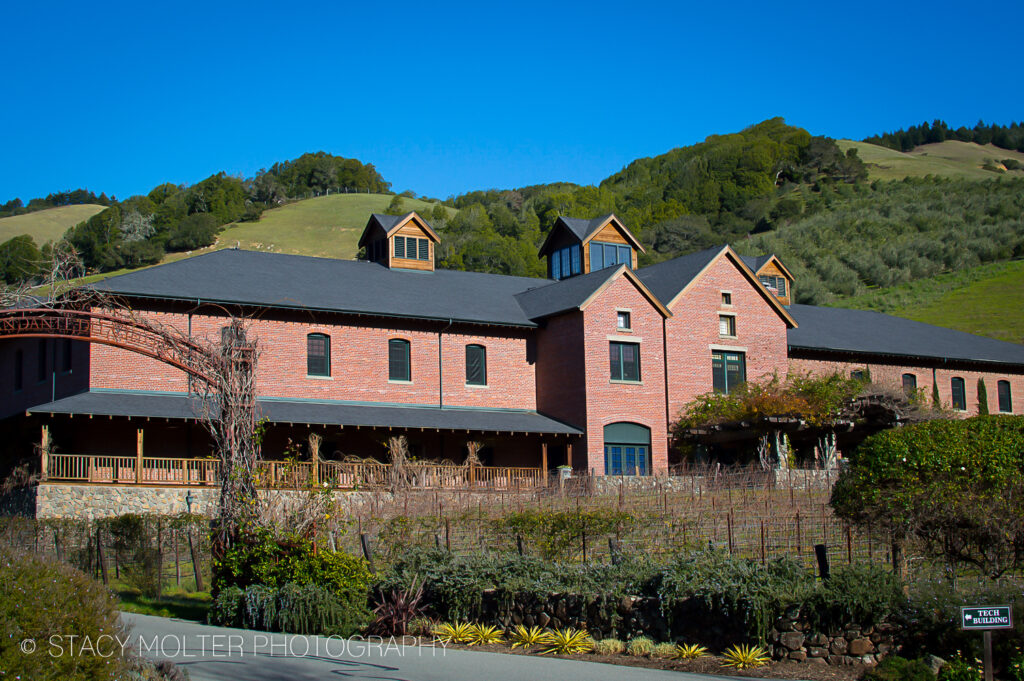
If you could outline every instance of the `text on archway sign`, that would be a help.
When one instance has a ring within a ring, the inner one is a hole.
[[[961,607],[961,629],[966,630],[983,630],[1013,628],[1011,606],[972,606],[970,607]]]

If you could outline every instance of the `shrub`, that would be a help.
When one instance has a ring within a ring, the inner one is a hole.
[[[698,644],[680,644],[675,647],[675,653],[673,657],[676,659],[696,659],[707,656],[708,654],[707,648]]]
[[[548,643],[549,647],[542,651],[541,654],[556,654],[569,655],[588,652],[593,649],[594,641],[586,631],[572,628],[552,630]]]
[[[125,662],[122,658],[120,646],[113,642],[113,655],[66,654],[51,656],[50,637],[76,635],[80,641],[86,637],[94,642],[111,640],[99,637],[123,636],[127,635],[120,623],[116,599],[102,585],[66,564],[17,553],[0,546],[0,677],[14,679],[60,679],[64,681],[96,681],[121,679],[125,672]],[[36,651],[24,654],[17,643],[25,639],[32,639],[37,643]]]
[[[208,615],[209,624],[238,628],[243,626],[244,603],[245,599],[243,590],[233,586],[222,589],[213,600]]]
[[[1015,654],[1011,656],[1006,668],[1006,677],[1012,681],[1024,681],[1024,654],[1019,649]]]
[[[905,606],[906,600],[899,579],[886,569],[873,565],[849,565],[837,567],[832,573],[830,579],[824,582],[806,599],[802,611],[807,618],[813,630],[821,632],[841,627],[853,621],[867,627],[879,623]]]
[[[499,643],[503,642],[503,635],[501,630],[494,626],[489,625],[473,624],[470,629],[469,638],[469,645],[486,645]]]
[[[676,657],[676,653],[677,645],[670,643],[659,643],[654,646],[651,655],[653,657],[668,659],[672,659]]]
[[[209,611],[208,620],[210,624],[291,633],[350,636],[363,630],[366,624],[366,609],[345,607],[333,591],[310,584],[287,583],[281,589],[262,585],[250,585],[244,591],[236,586],[222,589],[213,602]]]
[[[983,677],[983,669],[979,661],[970,662],[959,656],[956,656],[945,664],[939,674],[939,681],[980,681]]]
[[[279,542],[269,529],[260,527],[249,532],[225,552],[223,557],[214,561],[213,594],[219,594],[221,590],[233,586],[243,588],[259,585],[281,589],[287,584],[302,586],[316,586],[329,592],[345,614],[343,629],[354,631],[363,628],[370,619],[368,603],[371,575],[365,560],[341,552],[315,551],[311,542],[304,538],[292,538],[286,542]]]
[[[632,656],[646,656],[651,654],[655,647],[655,643],[651,638],[644,636],[629,639],[626,648],[626,654]]]
[[[935,681],[935,675],[929,666],[919,659],[911,660],[898,656],[892,655],[886,657],[876,666],[865,673],[863,681]]]
[[[370,633],[382,636],[405,636],[409,631],[410,623],[422,613],[421,601],[423,594],[423,586],[418,586],[415,582],[404,589],[393,589],[389,592],[381,595],[374,609],[374,618],[369,627]]]
[[[601,639],[594,644],[594,652],[598,654],[607,655],[614,655],[624,653],[626,646],[625,642],[618,639],[610,638],[606,639]]]
[[[350,636],[360,631],[365,624],[364,611],[354,612],[342,606],[333,591],[309,584],[304,585],[289,583],[279,590],[276,602],[278,627],[282,632],[301,634],[317,634]]]
[[[472,626],[468,623],[444,623],[437,626],[434,630],[434,634],[437,640],[445,644],[454,643],[469,643],[472,633]]]
[[[522,646],[526,648],[544,644],[549,642],[551,636],[548,632],[537,626],[529,627],[522,625],[517,625],[508,636],[512,649]]]
[[[432,634],[434,628],[434,624],[429,618],[423,617],[418,617],[411,620],[408,626],[408,634],[415,636],[428,636]]]
[[[744,669],[763,666],[770,662],[770,658],[766,650],[762,646],[742,645],[735,645],[723,652],[723,666],[738,669]]]

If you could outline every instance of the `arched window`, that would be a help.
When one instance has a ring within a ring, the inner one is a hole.
[[[1003,413],[1012,413],[1013,409],[1012,404],[1012,398],[1010,382],[1006,380],[1000,380],[997,384],[998,399],[999,405],[999,411]]]
[[[605,475],[647,475],[651,473],[650,454],[651,437],[649,428],[639,424],[624,422],[608,424],[604,429]]]
[[[487,385],[486,350],[484,346],[476,344],[471,344],[466,346],[466,385]]]
[[[307,335],[307,373],[310,376],[327,377],[331,376],[330,367],[330,336],[320,333],[312,333]]]
[[[951,394],[952,408],[957,410],[966,411],[966,401],[965,382],[963,378],[954,376],[951,380]]]
[[[908,395],[912,394],[917,388],[917,382],[916,375],[912,373],[904,373],[902,376],[902,385],[904,393]]]
[[[410,342],[403,339],[391,339],[388,346],[389,372],[389,380],[396,381],[411,381]]]

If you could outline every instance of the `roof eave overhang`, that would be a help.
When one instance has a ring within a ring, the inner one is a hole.
[[[156,295],[116,291],[106,291],[111,295],[127,298],[192,303],[199,305],[213,305],[255,308],[283,309],[293,311],[312,312],[359,316],[392,319],[407,319],[419,321],[433,321],[516,328],[538,328],[531,320],[523,323],[491,320],[468,319],[455,317],[385,313],[358,310],[297,305],[291,305],[283,303],[263,303],[248,301],[235,301],[210,298],[199,298]]]
[[[1024,372],[1024,362],[1009,362],[987,359],[974,359],[958,357],[945,357],[908,353],[891,353],[840,348],[830,348],[818,346],[811,346],[792,344],[788,344],[787,348],[790,353],[794,351],[839,355],[847,355],[859,357],[869,357],[888,358],[904,360],[924,360],[934,363],[956,363],[1013,368],[1020,372]]]

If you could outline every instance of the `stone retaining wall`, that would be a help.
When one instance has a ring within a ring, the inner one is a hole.
[[[897,626],[890,623],[862,627],[856,624],[849,624],[845,627],[824,633],[812,633],[796,612],[791,612],[777,620],[769,636],[773,658],[777,660],[787,659],[793,661],[833,665],[874,664],[894,649]]]
[[[595,475],[591,478],[594,492],[598,494],[616,492],[621,487],[631,491],[638,490],[655,490],[684,491],[696,493],[729,485],[733,480],[732,474],[725,472],[722,476],[708,475],[606,476]],[[742,474],[748,482],[761,486],[771,488],[805,490],[829,490],[838,476],[838,469],[787,469],[785,470],[769,470]]]

